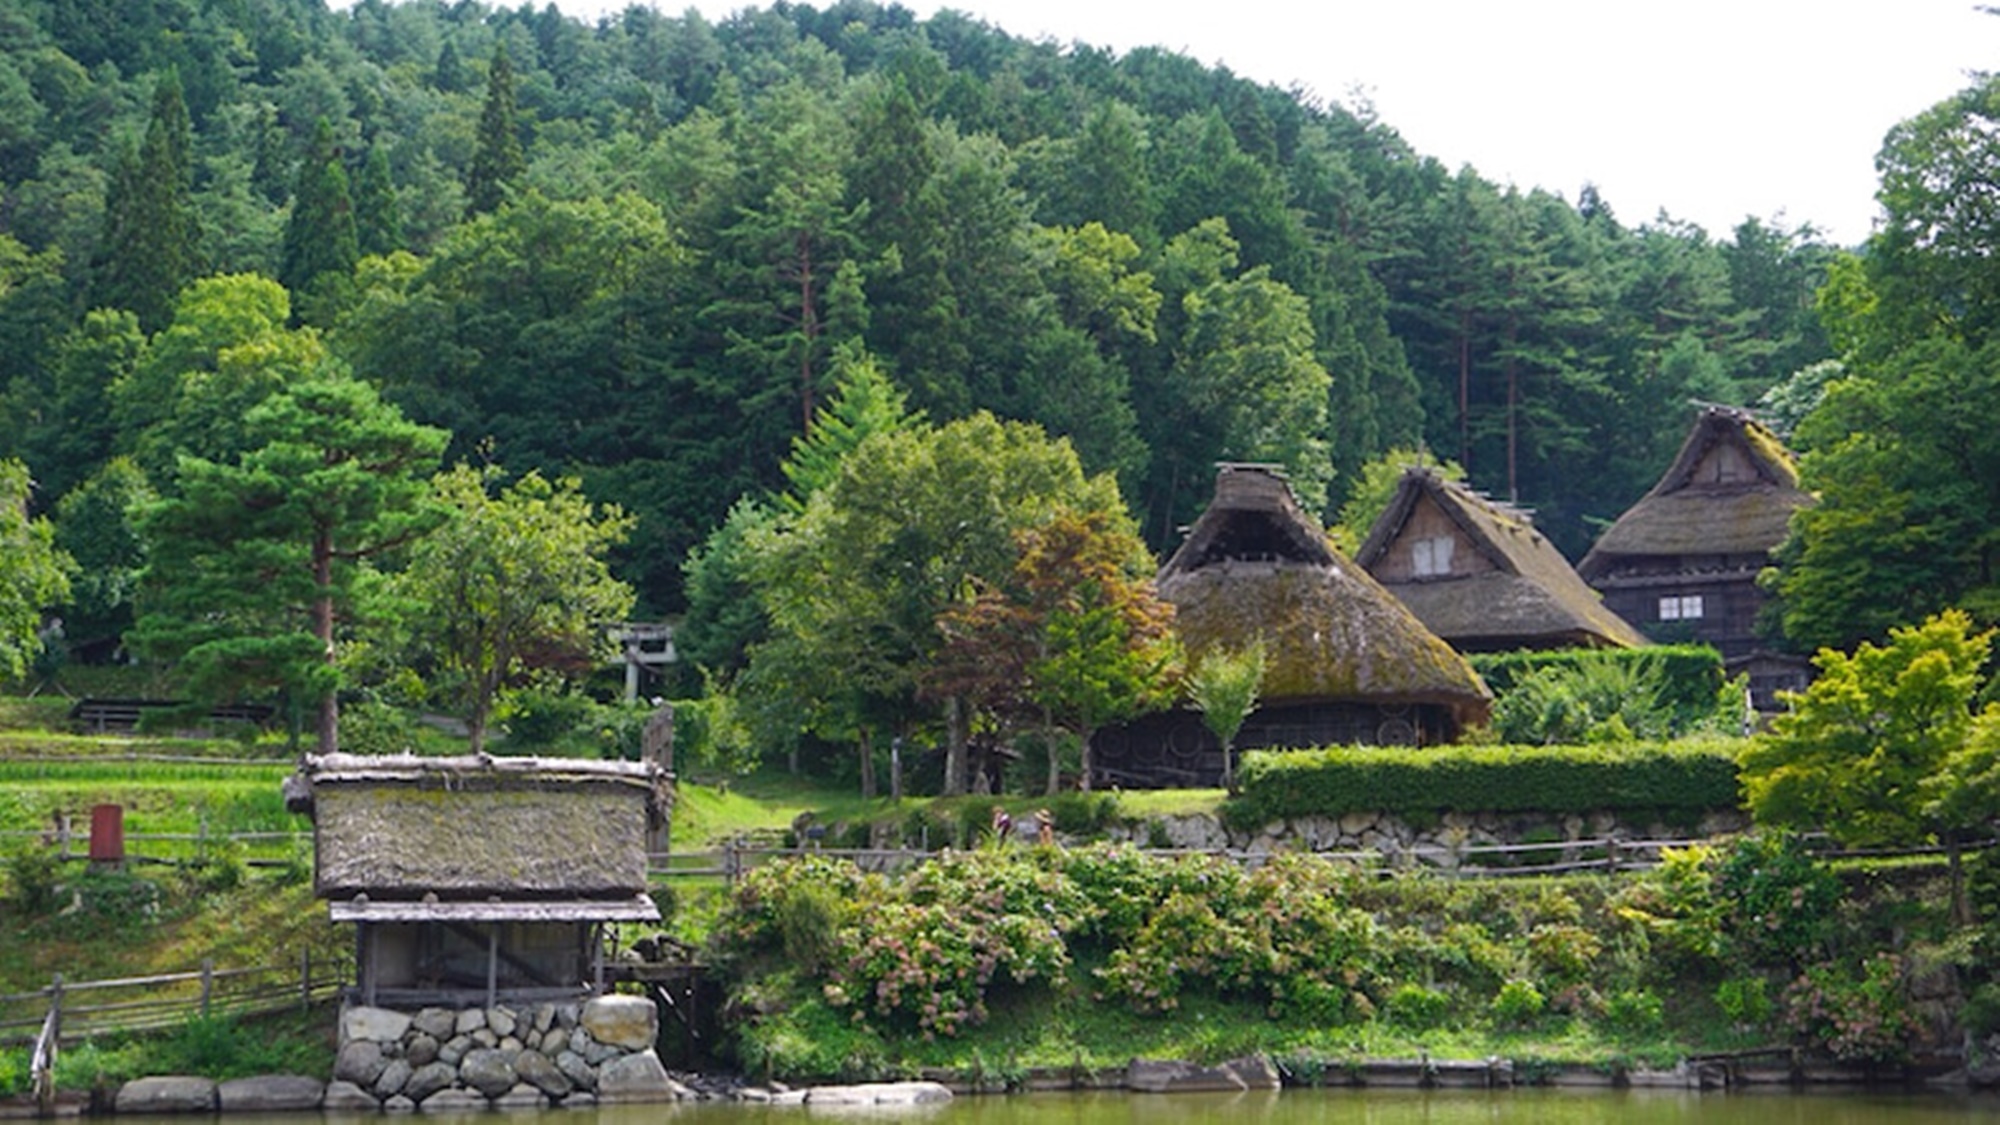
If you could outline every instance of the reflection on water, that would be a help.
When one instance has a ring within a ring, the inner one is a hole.
[[[1930,1125],[1947,1122],[2000,1121],[2000,1096],[1757,1093],[1733,1094],[1643,1090],[1416,1091],[1379,1089],[1296,1091],[1235,1095],[1135,1095],[1120,1093],[1051,1094],[961,1098],[944,1106],[819,1109],[722,1103],[639,1105],[507,1114],[423,1115],[403,1119],[413,1125],[801,1125],[840,1122],[908,1122],[912,1125],[1218,1125],[1245,1121],[1262,1125],[1488,1125],[1493,1122],[1514,1125],[1676,1125],[1688,1122],[1725,1125]],[[294,1115],[230,1115],[220,1125],[304,1125],[314,1118]],[[118,1117],[115,1125],[188,1125],[187,1119]],[[380,1115],[324,1116],[323,1125],[381,1123]]]

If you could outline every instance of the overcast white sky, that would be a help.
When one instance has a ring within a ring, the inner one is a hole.
[[[1722,237],[1746,215],[1813,223],[1841,244],[1859,242],[1875,217],[1873,158],[1886,129],[1967,85],[1972,70],[2000,70],[2000,17],[1981,14],[1972,0],[1443,0],[959,0],[904,0],[922,16],[950,6],[1020,36],[1113,47],[1163,46],[1251,78],[1347,102],[1359,90],[1419,152],[1523,188],[1542,186],[1573,200],[1582,184],[1592,181],[1627,226],[1652,220],[1662,209]],[[587,19],[626,8],[626,0],[554,0],[564,11]],[[692,5],[717,22],[750,3],[700,0]],[[642,0],[670,15],[687,10],[687,0]]]

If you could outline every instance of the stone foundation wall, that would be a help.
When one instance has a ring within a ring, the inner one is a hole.
[[[1376,852],[1390,865],[1433,867],[1448,870],[1479,865],[1497,866],[1572,863],[1602,855],[1598,845],[1605,840],[1628,842],[1699,839],[1748,829],[1748,815],[1731,810],[1710,813],[1693,826],[1629,823],[1610,813],[1563,816],[1451,812],[1420,824],[1388,813],[1356,813],[1338,817],[1309,817],[1273,823],[1252,832],[1232,832],[1208,813],[1158,817],[1107,832],[1108,837],[1144,846],[1256,852]],[[1533,843],[1551,846],[1517,857],[1486,855],[1468,849]],[[1634,848],[1634,858],[1651,858],[1650,853]]]
[[[655,1050],[659,1015],[652,999],[611,994],[579,1001],[464,1009],[426,1008],[414,1013],[362,1006],[348,1007],[340,1017],[338,1058],[324,1101],[325,1110],[453,1110],[674,1100],[687,1092],[667,1074]]]

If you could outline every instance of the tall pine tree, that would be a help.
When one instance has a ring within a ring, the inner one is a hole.
[[[494,211],[505,201],[507,187],[523,176],[526,170],[525,158],[519,139],[512,69],[504,45],[496,48],[489,72],[486,98],[478,131],[477,146],[466,182],[467,218]]]
[[[322,274],[350,275],[359,256],[356,221],[347,178],[330,124],[323,116],[317,123],[312,141],[300,164],[294,191],[292,210],[284,238],[278,279],[294,294],[305,294]]]
[[[143,142],[136,151],[127,149],[114,172],[107,196],[104,224],[94,264],[91,302],[94,306],[122,308],[135,312],[144,331],[155,332],[169,321],[178,290],[204,271],[200,228],[192,202],[191,125],[178,77],[171,68],[163,73],[156,86],[151,117]]]
[[[404,243],[401,213],[390,172],[386,151],[380,144],[371,146],[355,198],[355,219],[360,252],[364,255],[385,255],[402,248]]]

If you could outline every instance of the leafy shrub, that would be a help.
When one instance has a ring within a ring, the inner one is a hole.
[[[1872,1063],[1899,1063],[1907,1060],[1911,1042],[1918,1025],[1907,998],[1902,960],[1893,954],[1880,953],[1863,962],[1859,971],[1832,962],[1811,966],[1786,990],[1785,1007],[1787,1024],[1795,1034],[1840,1061]]]
[[[1525,1027],[1539,1019],[1547,1005],[1546,997],[1533,983],[1515,978],[1504,983],[1491,1001],[1490,1010],[1496,1024],[1511,1027]]]
[[[341,750],[350,753],[380,755],[414,752],[418,744],[419,723],[414,715],[403,709],[372,701],[358,701],[341,706],[339,734]]]
[[[1739,1027],[1754,1028],[1762,1025],[1771,1017],[1772,1007],[1765,979],[1761,977],[1733,977],[1718,984],[1714,997],[1717,1006],[1731,1023]]]
[[[846,914],[845,905],[831,887],[820,883],[799,883],[777,903],[776,920],[782,948],[788,962],[802,973],[816,973],[833,961],[841,949],[838,929]]]
[[[1546,923],[1534,927],[1527,936],[1528,949],[1535,966],[1550,977],[1560,981],[1575,981],[1587,975],[1604,949],[1598,936],[1582,926],[1569,923]]]
[[[1445,992],[1415,984],[1403,984],[1392,991],[1383,1008],[1391,1021],[1403,1027],[1415,1030],[1429,1030],[1441,1026],[1449,1016],[1452,1004],[1450,996]]]
[[[886,1077],[888,1052],[883,1036],[863,1022],[856,1021],[821,1000],[809,999],[768,1017],[747,1022],[737,1031],[737,1058],[747,1073],[768,1077],[782,1075],[805,1079],[825,1079],[844,1082],[867,1081]]]
[[[1810,855],[1797,837],[1787,834],[1760,834],[1737,838],[1712,852],[1713,892],[1720,907],[1722,931],[1742,958],[1757,964],[1796,965],[1814,956],[1825,945],[1835,908],[1843,895],[1837,875]]]
[[[1715,741],[1565,747],[1511,746],[1434,748],[1354,747],[1304,751],[1258,752],[1246,755],[1241,796],[1224,805],[1224,816],[1237,828],[1253,827],[1288,818],[1367,811],[1403,814],[1457,811],[1571,813],[1616,810],[1698,813],[1738,807],[1737,767],[1732,743]]]
[[[1605,1002],[1604,1019],[1607,1025],[1619,1034],[1640,1035],[1658,1030],[1664,1024],[1664,1004],[1658,996],[1644,989],[1615,991]]]
[[[32,916],[53,912],[60,904],[60,889],[62,881],[62,864],[55,848],[31,842],[9,852],[6,861],[8,880],[8,899],[22,914]]]
[[[1547,652],[1518,652],[1468,655],[1468,659],[1498,699],[1496,712],[1526,679],[1552,672],[1579,680],[1591,675],[1587,670],[1599,667],[1633,668],[1632,676],[1646,686],[1650,707],[1668,715],[1672,732],[1686,733],[1714,714],[1728,685],[1721,654],[1707,645],[1658,645],[1640,649],[1570,650]],[[1741,708],[1741,693],[1733,695],[1731,717]]]
[[[1068,835],[1085,836],[1099,833],[1119,819],[1119,802],[1115,794],[1066,791],[1049,799],[1047,806],[1052,814],[1055,830]]]
[[[510,750],[557,749],[588,728],[596,705],[588,697],[571,692],[538,688],[514,689],[501,694],[494,711],[494,717],[505,729]]]

